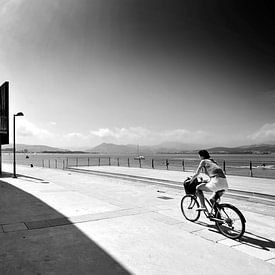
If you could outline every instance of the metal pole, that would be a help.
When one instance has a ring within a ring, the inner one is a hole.
[[[130,161],[128,157],[128,167],[130,167]]]
[[[109,156],[109,166],[111,166],[111,160]]]
[[[183,159],[182,162],[183,171],[185,171],[185,163]]]
[[[154,169],[154,159],[152,159],[152,169]]]
[[[13,115],[13,155],[14,159],[13,164],[13,178],[17,178],[16,173],[16,156],[15,141],[15,115]]]
[[[250,176],[253,177],[252,166],[252,161],[250,161]]]
[[[223,162],[223,168],[224,174],[226,174],[226,170],[225,159]]]
[[[119,159],[118,157],[117,160],[117,165],[120,166]]]

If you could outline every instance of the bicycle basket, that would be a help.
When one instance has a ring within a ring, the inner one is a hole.
[[[197,178],[191,183],[191,178],[188,177],[184,182],[183,184],[185,191],[186,194],[195,194],[196,192],[196,186],[200,184],[202,182],[199,182]]]

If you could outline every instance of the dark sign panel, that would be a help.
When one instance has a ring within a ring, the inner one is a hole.
[[[9,82],[5,82],[5,83],[1,85],[0,90],[0,143],[3,144],[9,144]]]

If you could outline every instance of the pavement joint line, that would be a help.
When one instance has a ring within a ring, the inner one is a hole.
[[[117,211],[112,211],[99,213],[89,214],[77,216],[65,217],[34,221],[22,222],[21,223],[25,225],[27,230],[31,230],[40,229],[59,226],[67,225],[71,225],[81,223],[110,219],[128,216],[138,215],[146,213],[153,212],[154,211],[147,210],[141,211],[142,209],[136,211],[135,209],[131,208],[127,208]],[[7,224],[2,224],[0,225],[4,234],[12,231],[6,231],[3,226],[11,226],[18,223],[9,223]],[[22,229],[18,229],[11,232],[22,231]],[[131,209],[134,212],[130,213],[126,213],[129,211],[131,212]]]

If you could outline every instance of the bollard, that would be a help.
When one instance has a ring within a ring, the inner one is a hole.
[[[42,166],[44,169],[44,158],[42,161]]]
[[[223,168],[224,174],[226,174],[226,170],[225,159],[223,162]]]
[[[50,159],[47,161],[49,162],[49,166],[48,166],[50,169]]]
[[[111,160],[109,156],[109,166],[111,166]]]
[[[78,167],[78,158],[76,158],[76,167]]]
[[[139,166],[141,169],[141,159],[139,157]]]
[[[57,170],[57,160],[55,160],[55,167]]]
[[[130,167],[130,161],[128,157],[128,167]]]
[[[118,157],[117,160],[117,165],[120,166],[119,159]]]
[[[250,176],[253,177],[252,165],[252,161],[250,161]]]
[[[100,166],[101,161],[99,157],[98,167],[99,166]]]
[[[182,166],[184,172],[185,170],[185,163],[183,159],[182,161]]]
[[[65,170],[65,161],[63,159],[63,170]]]
[[[154,169],[154,159],[152,159],[152,169]]]
[[[166,159],[166,167],[167,171],[168,169],[169,164],[168,159]]]
[[[88,165],[89,167],[90,160],[88,157]]]

